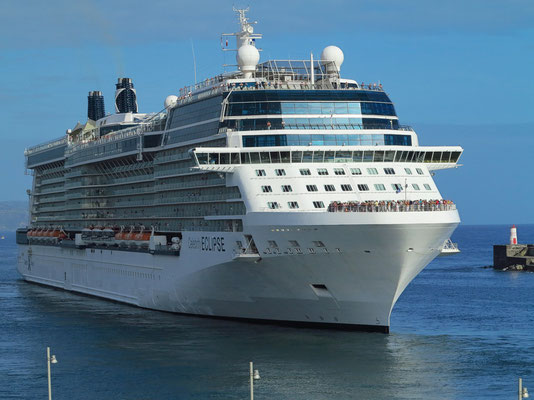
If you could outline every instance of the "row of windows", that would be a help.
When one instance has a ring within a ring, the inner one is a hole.
[[[321,135],[289,134],[287,135],[265,135],[243,136],[242,141],[243,147],[262,147],[295,146],[311,146],[334,145],[344,146],[347,145],[360,145],[364,146],[379,145],[404,146],[412,146],[412,138],[410,135],[392,134],[355,134],[337,135],[329,134]]]
[[[317,174],[321,176],[326,176],[330,174],[327,168],[317,168]],[[302,176],[310,176],[312,171],[308,168],[302,168],[298,170]],[[344,168],[334,168],[334,174],[339,176],[342,175],[346,175]],[[372,167],[366,169],[368,175],[378,175],[378,169]],[[362,175],[362,172],[360,168],[350,168],[351,175]],[[265,170],[262,169],[258,169],[254,171],[258,177],[267,175]],[[385,175],[394,175],[395,173],[394,168],[384,168]],[[285,169],[275,169],[276,176],[286,176]],[[411,168],[404,168],[405,172],[409,175],[413,174]],[[416,172],[420,175],[424,175],[424,171],[420,168],[416,168]]]
[[[335,185],[331,184],[325,184],[323,189],[327,192],[332,192],[336,191]],[[316,184],[305,185],[308,192],[318,192],[318,188]],[[403,185],[395,183],[390,185],[394,191],[399,192],[403,190]],[[341,184],[340,186],[342,191],[353,191],[352,185],[348,184]],[[263,193],[272,193],[273,191],[272,186],[268,185],[261,186]],[[282,185],[281,189],[283,193],[293,192],[291,185]],[[380,184],[374,184],[375,190],[380,191],[386,191],[386,185],[378,183]],[[369,191],[369,186],[366,184],[358,184],[357,186],[359,191]],[[411,186],[413,189],[418,191],[421,190],[419,184],[412,183]],[[423,185],[426,190],[432,190],[431,186],[426,183]],[[408,187],[406,184],[406,190]]]
[[[374,162],[405,162],[428,163],[456,163],[461,155],[461,151],[435,151],[373,150],[365,150],[349,151],[345,150],[335,151],[279,151],[220,153],[204,153],[197,150],[195,154],[198,164],[202,165],[211,164],[259,164],[282,163],[323,163]]]
[[[247,103],[231,103],[228,108],[228,116],[256,115],[298,114],[325,114],[329,115],[336,114],[367,114],[395,116],[395,111],[393,104],[368,102],[363,103],[357,102],[251,102]]]
[[[353,101],[366,101],[392,103],[385,92],[379,91],[355,90],[254,90],[252,91],[234,91],[230,94],[229,99],[230,103],[248,102],[289,101],[324,101],[329,102],[342,101],[346,102]]]
[[[178,127],[200,122],[220,117],[222,97],[218,96],[208,99],[178,107],[172,110],[167,129],[173,129]]]
[[[244,119],[229,119],[224,121],[227,128],[239,131],[266,130],[274,129],[278,130],[283,129],[333,129],[338,130],[373,129],[390,129],[395,130],[399,129],[399,124],[397,119],[368,118],[349,118],[332,117],[328,118],[266,118]]]

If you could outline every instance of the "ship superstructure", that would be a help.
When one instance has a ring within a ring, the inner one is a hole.
[[[391,308],[406,286],[439,252],[460,220],[455,205],[442,197],[432,177],[435,170],[455,167],[463,150],[459,147],[420,146],[414,129],[399,124],[394,105],[380,84],[365,85],[340,76],[344,53],[334,45],[324,49],[319,60],[270,60],[261,63],[256,41],[261,38],[246,17],[245,10],[238,10],[240,29],[236,34],[238,70],[207,79],[166,98],[163,112],[147,114],[137,113],[137,95],[130,78],[118,78],[114,115],[102,116],[103,98],[99,91],[89,93],[89,116],[98,116],[74,127],[62,138],[27,149],[26,164],[34,176],[30,199],[30,227],[18,231],[19,271],[26,280],[161,310],[200,315],[326,325],[388,331]]]

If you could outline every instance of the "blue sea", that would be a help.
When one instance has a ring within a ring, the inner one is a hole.
[[[22,281],[16,270],[16,247],[13,233],[0,240],[0,399],[46,399],[47,393],[46,347],[50,345],[59,362],[52,367],[52,399],[129,399],[249,399],[248,363],[252,360],[262,376],[255,384],[255,399],[311,400],[336,399],[508,399],[517,398],[517,379],[522,376],[525,386],[534,388],[534,273],[500,272],[484,267],[492,264],[492,245],[508,243],[508,226],[459,226],[452,239],[461,247],[462,254],[436,259],[409,285],[393,310],[390,334],[333,331],[284,327],[190,317],[152,311],[42,287]],[[520,242],[534,243],[534,225],[517,226]]]

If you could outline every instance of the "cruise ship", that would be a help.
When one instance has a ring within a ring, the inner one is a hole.
[[[394,105],[382,84],[367,84],[341,76],[344,53],[336,46],[327,46],[319,57],[300,60],[260,60],[259,38],[245,10],[236,10],[240,29],[221,36],[222,51],[235,52],[237,65],[232,70],[175,91],[165,99],[162,112],[138,113],[137,96],[132,79],[121,77],[116,85],[114,114],[105,114],[103,92],[91,91],[88,97],[88,120],[68,130],[61,138],[26,149],[26,168],[34,177],[29,195],[30,219],[28,227],[17,231],[18,269],[24,280],[146,308],[190,315],[323,327],[389,332],[391,310],[404,289],[425,266],[438,256],[460,220],[455,204],[442,196],[432,177],[439,169],[456,168],[463,149],[458,146],[421,146],[413,128],[400,124]],[[227,46],[232,36],[236,40],[236,49]]]

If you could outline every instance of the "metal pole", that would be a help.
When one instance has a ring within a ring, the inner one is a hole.
[[[518,399],[521,400],[522,400],[522,378],[519,378],[518,396]]]
[[[254,399],[253,382],[253,362],[250,362],[250,400],[252,400]],[[51,400],[50,398],[49,400]]]
[[[53,399],[52,398],[51,391],[51,376],[50,357],[50,349],[51,348],[47,347],[47,360],[48,378],[48,396],[49,400]]]

